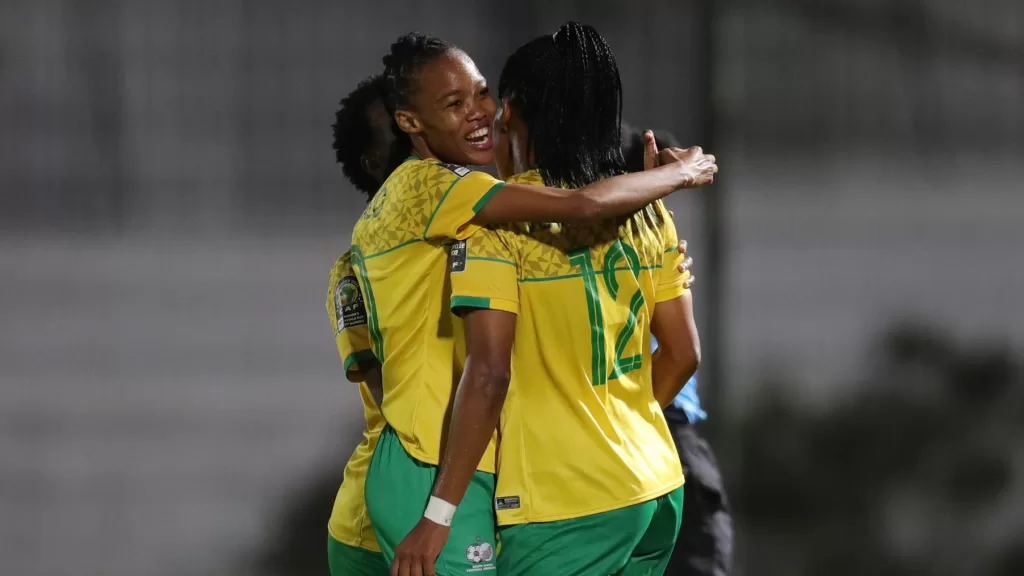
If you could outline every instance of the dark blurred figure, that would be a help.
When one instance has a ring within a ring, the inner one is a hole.
[[[733,527],[723,483],[715,455],[706,441],[697,431],[695,424],[707,418],[707,414],[701,409],[695,375],[686,384],[675,400],[664,412],[675,439],[686,479],[682,524],[674,552],[666,574],[676,576],[723,576],[730,573],[732,562]],[[623,123],[623,148],[628,170],[632,172],[643,170],[644,141],[642,132]],[[671,147],[683,148],[673,135],[665,131],[655,129],[654,134],[658,148]],[[652,351],[658,345],[654,341]]]

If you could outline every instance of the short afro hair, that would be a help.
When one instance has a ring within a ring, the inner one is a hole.
[[[638,172],[643,171],[644,147],[643,131],[622,122],[622,146],[628,172]],[[673,134],[664,130],[654,130],[655,140],[658,149],[670,147],[682,148],[679,141]]]
[[[358,189],[371,198],[377,191],[380,184],[364,170],[361,160],[372,144],[374,137],[374,128],[367,113],[370,106],[377,101],[383,101],[386,86],[384,75],[373,75],[361,81],[354,90],[340,101],[340,106],[335,115],[335,121],[333,125],[333,147],[337,162],[342,166],[342,170],[347,179]]]

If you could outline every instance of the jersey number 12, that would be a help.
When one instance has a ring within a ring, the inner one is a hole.
[[[569,253],[570,264],[580,267],[586,295],[591,336],[592,358],[592,385],[605,385],[610,380],[616,379],[641,367],[643,358],[642,354],[624,357],[625,350],[638,325],[637,315],[644,304],[644,297],[639,287],[630,299],[627,321],[617,335],[615,341],[615,356],[611,370],[607,367],[605,326],[603,318],[601,300],[597,284],[597,274],[594,269],[591,253],[589,249],[580,249]],[[641,267],[638,255],[634,249],[627,244],[618,241],[609,248],[601,276],[612,300],[617,300],[619,288],[616,272],[616,263],[625,258],[627,268],[636,278],[639,274]]]

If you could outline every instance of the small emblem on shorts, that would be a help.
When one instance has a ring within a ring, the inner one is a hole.
[[[496,510],[501,510],[520,509],[520,497],[516,496],[508,496],[506,497],[499,497],[495,499],[495,506]]]
[[[490,562],[494,557],[493,548],[489,542],[481,541],[481,537],[477,537],[477,542],[468,547],[466,554],[469,561],[475,564],[481,564]]]
[[[463,272],[466,267],[468,252],[467,242],[464,240],[452,242],[450,250],[450,268],[451,272]]]

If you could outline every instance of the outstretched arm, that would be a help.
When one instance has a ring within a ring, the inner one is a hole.
[[[651,168],[642,172],[605,179],[578,190],[572,190],[510,183],[498,190],[476,214],[473,224],[486,225],[521,221],[584,222],[631,214],[679,189],[696,187],[711,183],[718,170],[714,156],[704,154],[699,147],[683,150],[671,148],[658,152],[654,149],[652,136],[645,154],[650,156],[647,163]],[[660,160],[661,166],[653,167]]]

